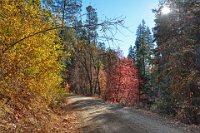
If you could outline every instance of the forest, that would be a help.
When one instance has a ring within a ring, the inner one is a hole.
[[[45,132],[49,130],[50,124],[47,113],[51,112],[49,108],[55,111],[57,106],[62,102],[63,97],[70,94],[94,97],[98,97],[110,103],[116,103],[123,106],[136,107],[172,117],[183,123],[196,125],[200,124],[200,0],[161,0],[157,8],[152,10],[155,15],[155,27],[151,30],[143,19],[137,27],[135,44],[130,45],[128,56],[123,55],[121,50],[117,48],[115,49],[107,45],[105,41],[117,41],[113,35],[107,34],[119,26],[125,28],[124,23],[124,19],[117,18],[101,20],[98,17],[98,13],[96,8],[90,5],[84,10],[86,14],[82,14],[82,0],[0,0],[0,132],[38,132]],[[170,12],[166,14],[162,10],[167,7],[170,8]]]

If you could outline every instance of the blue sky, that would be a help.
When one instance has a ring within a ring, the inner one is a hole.
[[[99,20],[103,20],[106,16],[108,18],[112,18],[121,17],[119,16],[125,17],[125,26],[127,26],[128,27],[130,31],[120,28],[121,33],[120,31],[116,34],[115,38],[120,40],[122,41],[115,41],[115,43],[109,43],[110,46],[115,47],[119,46],[120,48],[123,52],[125,56],[127,55],[129,46],[134,44],[135,40],[135,36],[138,25],[141,23],[142,19],[144,19],[146,23],[146,25],[150,27],[151,29],[154,25],[154,14],[152,13],[152,9],[156,8],[158,4],[159,0],[82,0],[83,2],[83,14],[85,11],[86,6],[91,5],[96,9],[98,14]]]

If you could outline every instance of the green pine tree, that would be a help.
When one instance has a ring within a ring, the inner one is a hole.
[[[148,97],[148,99],[150,99],[151,91],[151,83],[150,81],[151,77],[152,59],[153,42],[153,38],[151,34],[150,29],[146,25],[144,19],[141,24],[138,27],[136,35],[135,48],[135,58],[136,64],[138,68],[141,79],[144,82],[140,84],[140,89],[141,101],[143,96]]]

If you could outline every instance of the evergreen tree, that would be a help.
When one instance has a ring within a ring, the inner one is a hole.
[[[97,26],[98,20],[97,13],[95,9],[91,6],[89,6],[86,8],[87,12],[87,17],[86,22],[87,28],[86,26],[87,36],[90,44],[92,43],[96,43],[97,37],[98,36],[97,32],[98,24]]]
[[[144,83],[140,84],[140,92],[139,92],[141,96],[145,97],[149,96],[151,92],[151,88],[150,77],[151,76],[152,58],[153,40],[151,33],[149,29],[146,25],[144,19],[141,24],[138,27],[136,35],[135,48],[135,58],[136,62],[139,72],[141,79],[143,82]],[[143,95],[144,93],[145,95],[145,96]],[[141,99],[142,101],[142,98]]]
[[[65,24],[69,25],[73,25],[75,24],[77,20],[79,20],[78,18],[80,15],[82,4],[82,0],[41,0],[43,1],[43,5],[44,5],[48,8],[49,8],[52,13],[53,14],[60,20],[63,25]]]
[[[200,17],[200,4],[198,0],[187,0],[183,1],[173,0],[164,0],[161,4],[159,10],[156,11],[156,21],[155,33],[156,41],[158,46],[159,58],[157,66],[157,70],[159,71],[158,78],[159,88],[158,86],[159,91],[162,95],[161,105],[173,105],[175,107],[181,108],[181,110],[174,110],[178,115],[181,119],[188,123],[193,123],[197,122],[197,114],[200,106],[199,95],[200,97],[199,85],[200,73],[199,75],[200,61],[200,56],[199,52],[200,46],[199,32],[200,22],[198,18]],[[165,5],[170,8],[170,14],[162,14],[162,9]],[[172,107],[168,106],[170,110]],[[171,97],[169,101],[169,96]]]
[[[135,61],[135,54],[134,47],[132,45],[129,47],[129,51],[128,56],[130,58],[134,61]]]
[[[138,66],[141,75],[144,79],[150,72],[151,71],[147,68],[149,68],[151,64],[151,58],[153,45],[153,41],[151,33],[149,29],[145,24],[145,22],[143,19],[142,24],[139,25],[137,31],[136,35],[135,48],[137,66]]]

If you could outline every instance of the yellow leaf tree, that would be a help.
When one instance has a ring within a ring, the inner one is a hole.
[[[53,26],[41,9],[40,3],[36,1],[20,0],[20,2],[17,0],[9,1],[11,0],[0,1],[0,94],[11,98],[17,96],[23,92],[30,93],[38,94],[42,96],[49,102],[56,97],[60,90],[60,84],[62,80],[60,74],[62,67],[60,60],[62,53],[60,50],[61,49],[60,40],[57,34],[57,30],[48,30]]]

